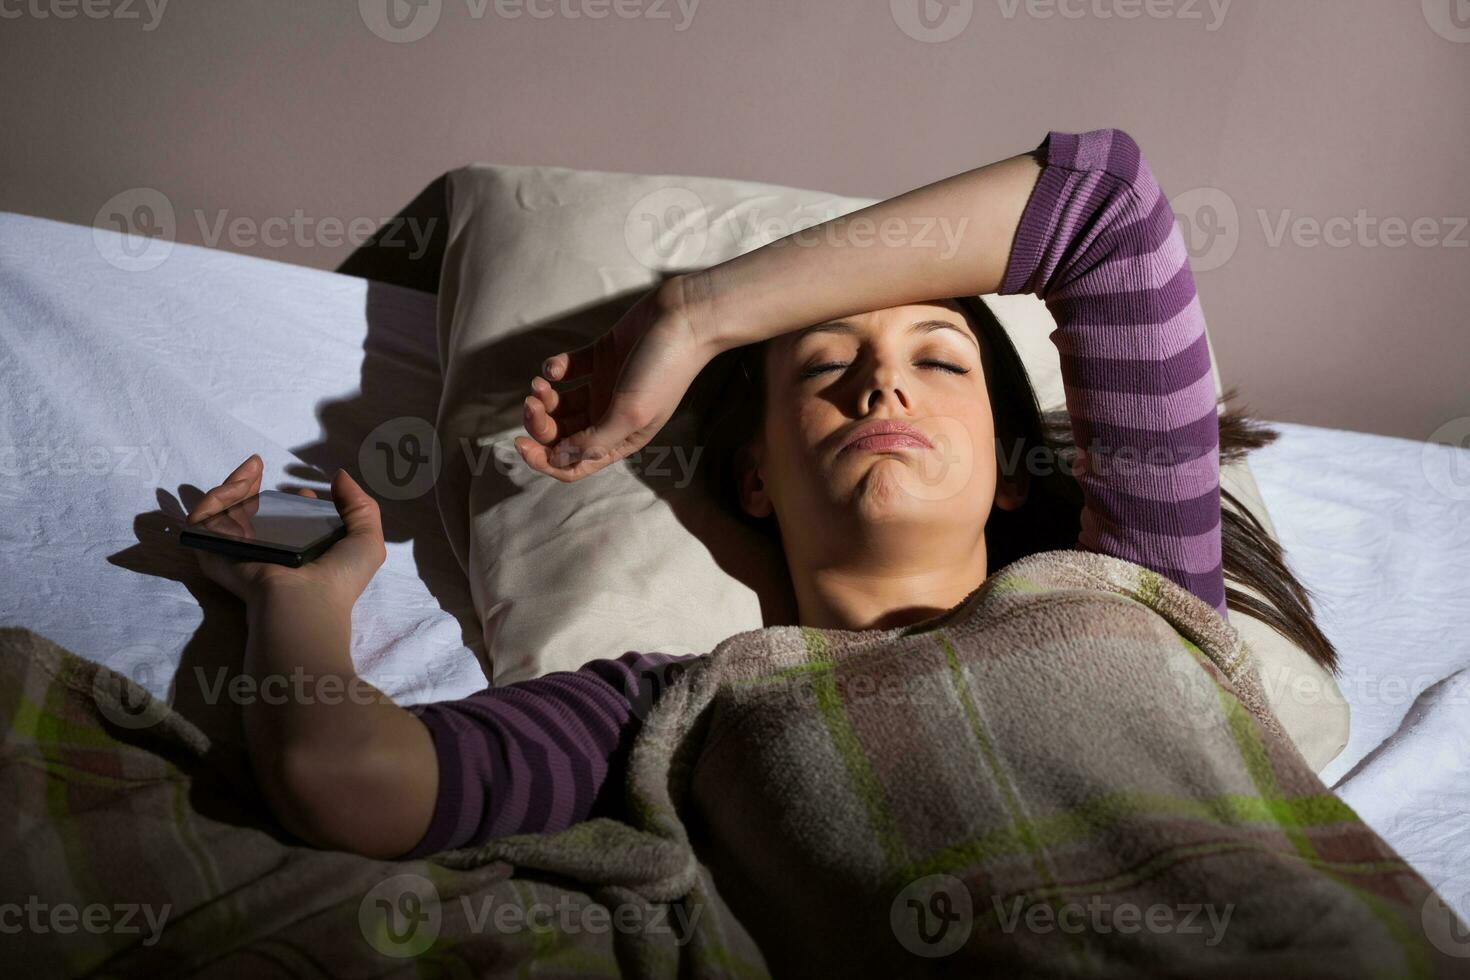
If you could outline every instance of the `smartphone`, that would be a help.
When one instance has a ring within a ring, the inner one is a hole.
[[[238,559],[269,562],[298,568],[318,557],[347,533],[345,526],[331,501],[279,491],[265,490],[181,531],[179,544],[215,552]]]

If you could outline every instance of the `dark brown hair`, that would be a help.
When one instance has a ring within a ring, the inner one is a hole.
[[[1042,412],[1021,358],[1003,327],[978,297],[954,298],[976,331],[988,360],[985,376],[995,423],[1002,475],[1009,477],[1032,446],[1052,454],[1058,465],[1032,470],[1024,503],[1014,510],[994,509],[986,523],[987,562],[990,574],[1029,554],[1076,548],[1083,502],[1080,485],[1070,473],[1076,450],[1070,419],[1065,411]],[[1234,495],[1222,488],[1222,547],[1227,607],[1259,619],[1335,674],[1338,668],[1337,652],[1315,622],[1309,592],[1288,568],[1281,547]],[[742,522],[780,540],[774,517],[754,518],[744,512],[740,499],[740,457],[765,420],[764,343],[729,350],[714,360],[695,387],[693,404],[699,418],[700,444],[705,447],[704,475],[710,492]],[[1233,387],[1225,392],[1219,424],[1219,453],[1222,467],[1275,440],[1279,434],[1238,405]],[[1253,589],[1258,595],[1249,594],[1237,586]]]

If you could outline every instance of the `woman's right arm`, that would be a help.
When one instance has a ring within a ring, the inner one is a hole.
[[[283,826],[315,846],[386,858],[428,854],[514,833],[555,831],[616,808],[621,802],[621,768],[643,716],[693,655],[629,654],[515,684],[490,688],[457,701],[402,708],[356,674],[350,650],[352,607],[384,559],[384,544],[377,504],[344,472],[333,480],[334,499],[349,533],[317,560],[299,569],[230,560],[206,551],[197,554],[204,573],[246,602],[248,630],[243,670],[258,694],[243,705],[246,746],[264,799]],[[193,525],[259,492],[264,464],[252,455],[196,505],[186,519]]]
[[[695,655],[642,654],[629,652],[615,659],[595,659],[577,670],[555,672],[530,680],[486,689],[459,700],[409,707],[430,732],[437,761],[437,793],[428,829],[407,857],[418,857],[513,834],[555,832],[591,818],[621,812],[623,773],[634,739],[648,710]]]

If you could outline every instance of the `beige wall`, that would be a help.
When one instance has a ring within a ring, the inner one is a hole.
[[[928,41],[913,0],[702,0],[594,0],[426,0],[408,30],[432,29],[416,42],[389,42],[368,27],[392,34],[384,2],[166,2],[139,0],[0,0],[0,208],[90,224],[113,195],[142,186],[162,192],[176,212],[178,240],[201,243],[222,227],[219,247],[330,269],[351,251],[317,221],[376,221],[394,213],[442,171],[474,160],[741,177],[882,197],[1035,145],[1047,130],[1119,126],[1135,134],[1196,237],[1200,287],[1222,371],[1258,411],[1273,418],[1412,437],[1458,438],[1470,412],[1470,60],[1470,2],[1438,0],[927,0],[934,25],[954,38]],[[267,219],[299,217],[280,245],[250,240]],[[1338,219],[1325,229],[1339,246],[1313,239],[1311,223]]]

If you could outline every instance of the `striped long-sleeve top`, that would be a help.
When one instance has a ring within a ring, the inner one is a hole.
[[[1132,138],[1116,129],[1079,134],[1050,133],[1040,148],[1043,166],[1016,232],[1001,292],[1035,294],[1045,301],[1058,326],[1050,336],[1060,353],[1067,406],[1079,451],[1075,472],[1085,499],[1077,547],[1135,562],[1179,583],[1224,615],[1217,409],[1205,326],[1185,247],[1170,206]],[[556,831],[591,817],[619,815],[626,760],[644,713],[690,656],[630,653],[516,684],[489,688],[463,699],[413,707],[431,733],[438,761],[439,789],[431,825],[410,856],[419,856],[515,833]]]

